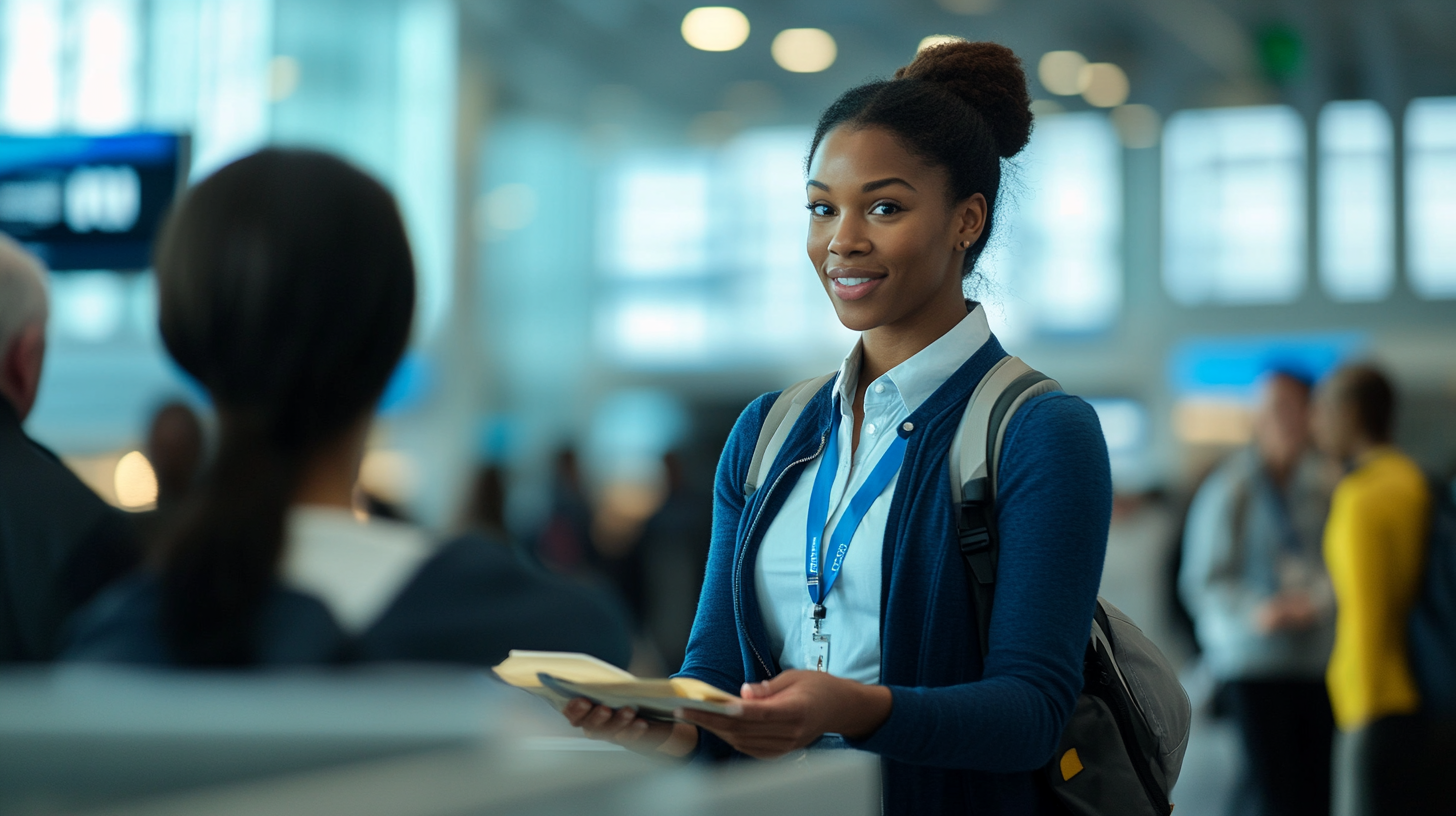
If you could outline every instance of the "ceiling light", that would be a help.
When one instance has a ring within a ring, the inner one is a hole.
[[[148,508],[156,502],[158,491],[158,484],[152,465],[141,451],[131,451],[120,458],[114,470],[114,487],[118,503],[125,508],[134,510]]]
[[[1083,98],[1092,106],[1108,108],[1121,105],[1127,100],[1129,93],[1129,83],[1126,75],[1120,67],[1112,63],[1093,63],[1084,66],[1079,73],[1079,81]]]
[[[786,70],[798,73],[809,73],[823,71],[833,64],[837,56],[837,46],[832,36],[826,31],[815,28],[784,29],[772,40],[771,53],[776,63]]]
[[[951,35],[937,34],[924,37],[919,43],[917,47],[917,53],[933,47],[954,42],[964,42],[963,38]]]
[[[736,8],[720,6],[694,8],[683,19],[681,27],[682,36],[689,45],[700,50],[717,52],[734,50],[741,46],[749,36],[750,27],[748,18]]]
[[[1038,64],[1038,76],[1044,88],[1054,94],[1067,96],[1079,94],[1084,89],[1080,84],[1080,73],[1087,64],[1086,59],[1077,51],[1052,51],[1043,55]]]

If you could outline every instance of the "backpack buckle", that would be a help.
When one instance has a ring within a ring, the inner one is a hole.
[[[959,506],[958,521],[958,539],[962,553],[969,555],[989,547],[991,541],[990,528],[984,503],[979,501],[965,501]]]
[[[958,515],[957,533],[960,550],[978,584],[987,585],[995,582],[996,565],[992,546],[993,542],[985,503],[981,501],[967,501],[960,504]]]

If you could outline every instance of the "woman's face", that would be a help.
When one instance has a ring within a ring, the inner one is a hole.
[[[876,127],[855,129],[840,126],[825,137],[813,159],[806,188],[811,215],[807,251],[842,323],[855,332],[911,323],[926,310],[962,298],[961,275],[966,246],[977,241],[985,224],[986,202],[980,192],[962,202],[951,202],[946,171],[929,165],[906,150],[889,130]]]

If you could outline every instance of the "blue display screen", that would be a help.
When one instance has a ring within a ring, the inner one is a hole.
[[[1358,331],[1339,332],[1235,337],[1206,337],[1185,339],[1174,348],[1169,358],[1170,378],[1174,391],[1181,396],[1199,395],[1218,396],[1247,401],[1254,398],[1262,378],[1272,370],[1283,370],[1317,382],[1340,364],[1359,355],[1368,345],[1368,336]]]
[[[40,137],[0,136],[0,229],[40,256],[52,270],[100,269],[129,270],[150,267],[152,240],[185,175],[188,138],[177,134],[140,133],[109,136],[68,135]]]

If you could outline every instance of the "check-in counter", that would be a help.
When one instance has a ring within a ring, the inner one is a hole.
[[[53,814],[183,814],[403,816],[478,814],[747,814],[753,816],[813,812],[850,816],[879,813],[879,775],[876,757],[852,751],[812,752],[774,762],[739,762],[709,765],[643,757],[608,744],[582,739],[542,702],[480,673],[420,668],[376,668],[279,674],[206,675],[85,668],[0,675],[0,815]]]

